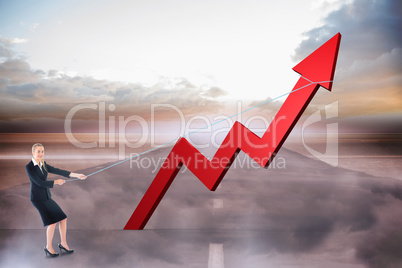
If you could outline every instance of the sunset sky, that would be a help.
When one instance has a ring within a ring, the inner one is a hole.
[[[318,107],[338,101],[340,118],[364,118],[373,116],[383,123],[386,117],[391,126],[402,116],[402,89],[401,4],[397,1],[325,1],[321,0],[289,1],[69,1],[8,1],[0,0],[0,132],[64,132],[64,121],[69,111],[78,104],[96,104],[99,109],[99,102],[105,102],[106,108],[114,106],[114,111],[106,110],[113,117],[137,115],[149,122],[152,104],[172,104],[186,115],[218,115],[235,108],[240,100],[244,110],[257,103],[289,92],[299,77],[291,68],[339,31],[342,38],[333,91],[319,91],[311,107]],[[74,116],[73,132],[97,132],[99,116],[96,109],[79,110]],[[174,111],[158,114],[161,121],[175,120]],[[257,113],[271,108],[264,106]],[[286,99],[280,98],[278,104]]]

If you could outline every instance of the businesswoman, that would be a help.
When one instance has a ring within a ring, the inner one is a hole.
[[[66,180],[60,179],[49,181],[47,179],[48,172],[66,177],[74,177],[82,179],[86,179],[86,175],[74,173],[51,166],[44,161],[44,145],[37,143],[32,146],[32,152],[33,158],[26,166],[26,171],[30,180],[31,184],[30,198],[32,203],[39,212],[45,227],[47,227],[46,233],[47,243],[44,249],[46,256],[57,257],[59,254],[54,251],[52,244],[56,224],[59,223],[59,230],[61,239],[61,243],[58,245],[60,252],[71,253],[74,251],[68,247],[66,238],[67,224],[67,216],[57,204],[56,202],[51,199],[50,189],[55,185],[63,185]]]

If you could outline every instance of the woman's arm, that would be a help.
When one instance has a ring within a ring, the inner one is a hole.
[[[53,188],[54,184],[54,181],[47,181],[41,180],[34,170],[34,169],[28,166],[26,166],[26,171],[31,182],[32,182],[40,187],[49,188]],[[32,167],[34,167],[33,164]]]
[[[84,174],[76,173],[75,173],[68,171],[60,169],[54,167],[49,165],[46,162],[46,167],[49,173],[51,173],[59,175],[66,177],[76,177],[81,179],[85,179],[87,178]]]
[[[87,178],[88,177],[83,174],[75,173],[70,173],[69,177],[74,177],[82,179],[82,180]]]
[[[48,172],[51,173],[66,177],[68,178],[70,176],[71,172],[69,171],[64,170],[56,168],[50,165],[45,162],[45,167]]]
[[[27,166],[26,167],[26,171],[30,180],[31,181],[37,185],[41,187],[48,188],[53,188],[54,184],[61,185],[63,185],[65,182],[66,181],[62,179],[58,179],[53,181],[47,181],[41,180],[34,170],[31,168]]]
[[[86,179],[87,177],[83,174],[75,173],[68,171],[56,168],[50,165],[45,162],[46,167],[48,172],[51,173],[63,176],[68,178],[69,177],[74,177],[82,179]],[[62,185],[61,183],[60,185]]]

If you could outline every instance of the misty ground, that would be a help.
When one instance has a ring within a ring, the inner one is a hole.
[[[45,233],[38,213],[29,201],[29,183],[19,185],[0,191],[0,267],[68,267],[72,265],[79,267],[224,267],[264,267],[399,267],[402,263],[400,252],[402,248],[402,199],[402,182],[395,178],[370,175],[366,173],[329,165],[283,148],[276,158],[276,162],[267,169],[258,167],[242,153],[237,158],[238,162],[228,172],[216,192],[211,192],[189,171],[180,172],[143,231],[122,231],[124,226],[154,177],[155,166],[146,166],[149,161],[157,162],[169,153],[170,148],[164,148],[144,155],[134,161],[129,161],[104,171],[84,181],[69,182],[52,190],[53,197],[68,215],[68,229],[69,245],[76,250],[75,254],[46,260],[43,250],[45,242]],[[107,163],[83,170],[86,175],[111,164]],[[59,242],[57,230],[53,245]]]

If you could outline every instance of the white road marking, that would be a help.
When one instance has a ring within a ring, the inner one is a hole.
[[[209,255],[208,268],[224,268],[224,261],[223,244],[210,243],[209,246]]]

